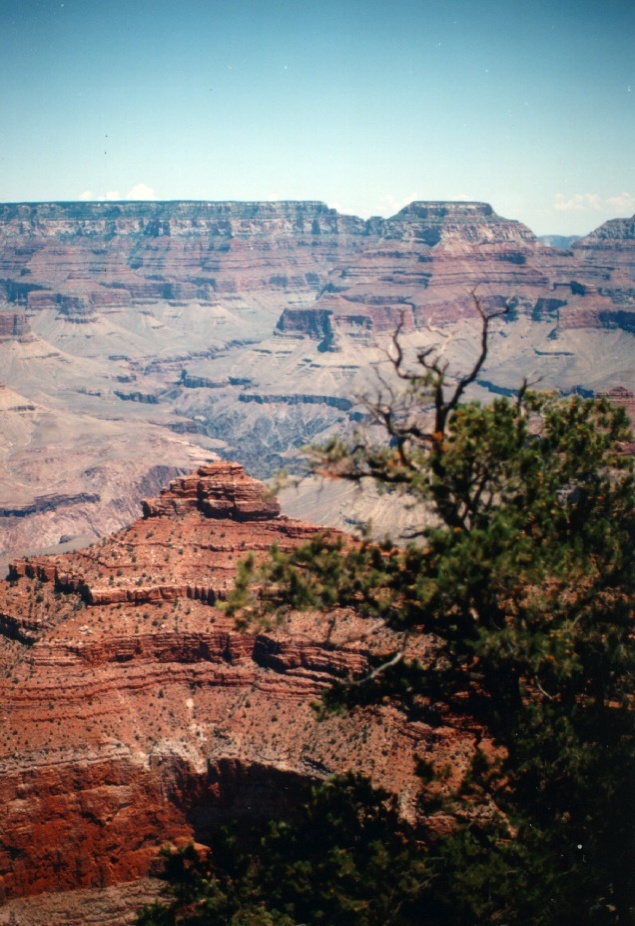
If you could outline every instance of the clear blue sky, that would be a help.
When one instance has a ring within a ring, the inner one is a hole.
[[[83,198],[232,199],[318,199],[349,213],[391,215],[411,199],[476,199],[490,202],[501,215],[525,221],[536,233],[584,234],[608,218],[635,213],[635,0],[62,0],[0,0],[0,201],[74,200]]]

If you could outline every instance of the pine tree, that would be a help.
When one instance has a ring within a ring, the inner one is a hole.
[[[404,492],[435,518],[407,548],[380,549],[368,541],[342,553],[342,541],[323,536],[289,555],[276,551],[264,569],[246,568],[234,598],[237,609],[254,582],[262,592],[251,604],[255,612],[280,614],[290,607],[330,608],[347,605],[402,632],[433,634],[437,643],[434,661],[424,667],[395,652],[366,677],[330,693],[331,705],[390,697],[409,700],[424,693],[483,724],[507,756],[495,766],[481,754],[476,754],[472,778],[462,796],[466,809],[476,792],[495,794],[499,819],[465,824],[443,848],[445,877],[452,885],[456,923],[497,922],[558,926],[607,920],[625,925],[633,914],[634,832],[633,642],[635,586],[635,488],[632,459],[623,449],[631,438],[625,413],[604,399],[561,398],[521,388],[515,397],[502,397],[487,405],[463,399],[486,359],[491,316],[484,315],[480,354],[469,373],[453,381],[432,348],[419,352],[415,369],[409,369],[397,333],[392,362],[404,388],[386,391],[367,406],[372,423],[382,425],[387,439],[372,443],[363,432],[311,450],[314,471],[358,482],[371,476],[384,490]]]
[[[488,734],[498,746],[495,758],[476,747],[471,771],[451,801],[456,823],[452,834],[415,848],[395,815],[384,819],[384,863],[375,867],[376,896],[387,897],[398,873],[404,902],[396,919],[376,919],[373,907],[358,906],[355,882],[330,873],[312,855],[310,832],[273,822],[261,852],[229,876],[217,853],[213,879],[233,904],[244,890],[255,895],[263,920],[228,912],[183,923],[394,923],[463,926],[486,923],[514,926],[585,926],[633,923],[635,735],[634,730],[633,644],[635,587],[635,485],[632,460],[623,450],[631,438],[625,413],[604,399],[560,398],[523,388],[486,406],[464,398],[486,359],[491,317],[481,312],[483,327],[479,353],[469,373],[454,379],[433,349],[422,350],[410,367],[396,332],[392,362],[402,390],[386,389],[368,407],[371,424],[383,427],[384,440],[371,441],[365,432],[311,450],[314,471],[349,480],[374,479],[384,491],[402,492],[426,514],[408,546],[347,541],[324,534],[288,554],[275,549],[264,566],[245,561],[228,608],[242,622],[283,617],[289,608],[353,607],[360,615],[382,620],[405,639],[423,633],[435,641],[426,665],[407,658],[407,648],[390,653],[365,676],[335,687],[325,698],[327,707],[344,709],[351,704],[391,698],[415,714],[422,704],[441,702]],[[347,828],[321,833],[321,844],[336,854],[354,837],[353,814]],[[282,831],[300,861],[292,874],[283,851],[276,869],[276,840]],[[378,799],[368,790],[362,814],[373,820]],[[348,782],[329,796],[355,806]],[[472,813],[485,794],[496,810],[488,815]],[[325,891],[340,889],[338,910],[329,909]],[[278,886],[284,870],[289,887],[282,901]],[[431,770],[422,768],[422,810],[425,814],[425,779]]]

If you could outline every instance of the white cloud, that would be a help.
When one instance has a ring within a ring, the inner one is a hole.
[[[600,196],[594,193],[577,193],[567,200],[564,194],[558,193],[555,198],[554,207],[557,211],[562,211],[566,212],[575,211],[602,211],[602,202]]]
[[[555,196],[554,209],[563,212],[582,212],[629,213],[635,210],[635,196],[628,193],[621,193],[613,196],[603,197],[596,193],[577,193],[568,199],[561,192]]]
[[[95,195],[89,189],[80,194],[80,200],[85,201],[115,201],[121,199],[119,191],[109,191],[101,195]]]
[[[391,215],[399,211],[410,203],[419,200],[418,193],[414,192],[405,197],[396,197],[391,193],[385,194],[382,198],[380,212],[379,214],[384,215],[386,214]]]
[[[119,201],[123,199],[128,200],[153,200],[157,199],[154,189],[144,183],[136,183],[123,198],[118,190],[108,191],[103,194],[95,194],[90,190],[86,190],[81,193],[79,198],[83,201]]]
[[[608,198],[607,203],[610,208],[620,212],[635,212],[635,195],[624,192]]]
[[[144,183],[136,183],[127,194],[125,198],[128,200],[156,200],[157,198],[156,194],[153,188]]]

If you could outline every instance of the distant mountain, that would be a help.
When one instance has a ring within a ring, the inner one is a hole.
[[[473,297],[487,310],[509,305],[509,314],[493,328],[489,360],[472,394],[483,398],[517,388],[523,377],[560,390],[607,391],[619,385],[634,392],[635,238],[632,220],[615,220],[566,248],[546,247],[524,224],[498,216],[486,203],[414,202],[389,219],[345,216],[319,202],[85,202],[0,205],[0,402],[5,440],[0,449],[0,561],[27,549],[78,544],[124,526],[135,516],[140,495],[155,491],[162,480],[219,456],[237,460],[262,479],[282,468],[297,469],[300,447],[335,430],[355,428],[366,412],[360,398],[378,387],[377,364],[386,366],[386,350],[397,327],[408,351],[441,342],[452,371],[470,364],[479,330]]]

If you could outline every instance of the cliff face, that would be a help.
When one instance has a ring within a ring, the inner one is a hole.
[[[373,288],[374,302],[363,299],[365,305],[404,303],[412,293],[421,301],[423,289],[460,280],[466,287],[479,284],[498,286],[506,297],[511,286],[552,289],[575,283],[571,296],[590,295],[594,281],[608,282],[617,270],[616,286],[599,287],[607,298],[624,283],[619,271],[632,271],[635,234],[634,219],[612,220],[585,238],[576,241],[569,252],[543,246],[524,224],[499,217],[488,204],[463,202],[413,202],[390,219],[344,216],[320,202],[189,202],[17,204],[0,206],[0,292],[8,303],[32,309],[53,308],[69,318],[86,323],[97,309],[126,307],[139,300],[208,300],[222,294],[280,290],[297,292],[348,291],[361,275]],[[382,283],[399,285],[401,292],[383,291]],[[613,265],[607,265],[607,251],[612,254]]]
[[[489,243],[534,246],[537,240],[529,228],[516,221],[504,219],[497,215],[489,204],[476,202],[413,202],[400,211],[396,216],[383,222],[380,235],[384,238],[423,243],[433,247],[439,243],[464,242],[471,245]]]
[[[493,325],[488,362],[474,393],[481,397],[517,387],[524,377],[558,390],[607,391],[616,386],[635,389],[632,340],[635,329],[635,240],[632,220],[614,220],[567,249],[544,247],[522,223],[503,218],[485,203],[414,202],[389,219],[343,216],[319,202],[20,203],[0,206],[0,379],[15,401],[7,403],[0,460],[0,563],[20,551],[56,545],[63,536],[79,543],[121,527],[134,516],[134,488],[153,482],[154,460],[171,468],[171,475],[217,457],[236,458],[261,478],[296,465],[299,448],[340,428],[350,432],[364,416],[363,397],[377,389],[377,364],[386,366],[386,348],[398,326],[406,354],[441,343],[452,373],[467,368],[481,333],[472,293],[487,312],[510,306],[506,320]]]
[[[20,341],[24,342],[32,337],[27,319],[23,315],[12,312],[0,312],[0,341]]]
[[[289,308],[278,321],[278,330],[288,335],[294,332],[321,340],[323,350],[340,350],[342,337],[372,343],[378,334],[393,332],[399,324],[405,333],[421,329],[433,315],[436,322],[447,324],[473,313],[474,306],[469,294],[472,289],[485,286],[479,295],[485,303],[503,305],[513,288],[545,285],[544,276],[527,259],[541,250],[533,233],[520,223],[502,218],[486,203],[413,202],[389,220],[372,219],[368,224],[370,238],[363,250],[331,271],[328,281],[310,314]]]
[[[215,294],[290,288],[302,291],[315,291],[341,249],[350,251],[365,234],[365,222],[354,217],[341,216],[323,204],[311,202],[254,203],[152,202],[148,203],[63,203],[3,205],[0,209],[0,291],[7,301],[34,309],[55,308],[71,317],[85,317],[98,308],[129,306],[134,299],[209,299]]]
[[[273,542],[285,550],[313,535],[314,527],[279,515],[276,503],[235,464],[217,463],[175,481],[158,497],[144,502],[144,517],[126,530],[78,553],[14,561],[8,580],[0,585],[0,790],[4,815],[0,843],[0,875],[5,898],[118,884],[148,874],[162,843],[193,837],[203,841],[211,828],[232,816],[281,813],[306,782],[350,766],[366,772],[378,783],[399,792],[403,811],[411,814],[418,785],[415,770],[417,756],[452,765],[454,777],[465,767],[475,737],[438,716],[433,726],[412,722],[388,705],[318,722],[310,704],[326,684],[366,667],[369,653],[387,651],[395,642],[381,633],[362,640],[359,621],[351,613],[337,612],[327,622],[313,615],[295,615],[285,630],[239,633],[217,605],[233,581],[238,562],[250,551],[260,558]]]
[[[356,217],[342,216],[322,203],[315,201],[261,202],[219,202],[187,201],[151,202],[87,202],[0,204],[0,219],[9,237],[40,237],[86,236],[90,237],[144,235],[148,237],[170,236],[174,237],[211,235],[226,238],[284,234],[293,236],[299,233],[364,233],[365,223]]]
[[[485,309],[497,309],[512,300],[515,318],[520,313],[537,320],[544,319],[544,306],[557,303],[558,311],[552,314],[554,336],[567,329],[620,329],[631,333],[635,328],[635,236],[632,220],[614,220],[566,251],[544,246],[525,225],[499,217],[487,203],[413,203],[389,220],[371,220],[369,225],[375,236],[359,254],[335,267],[310,314],[288,308],[278,322],[278,331],[320,339],[324,349],[337,350],[347,336],[370,344],[382,332],[394,331],[399,323],[405,332],[421,329],[431,322],[446,326],[473,314],[474,308],[470,293],[474,292]]]
[[[609,220],[585,237],[574,242],[573,248],[577,250],[589,250],[595,247],[600,247],[617,250],[620,245],[631,250],[635,247],[635,215],[631,217]]]

